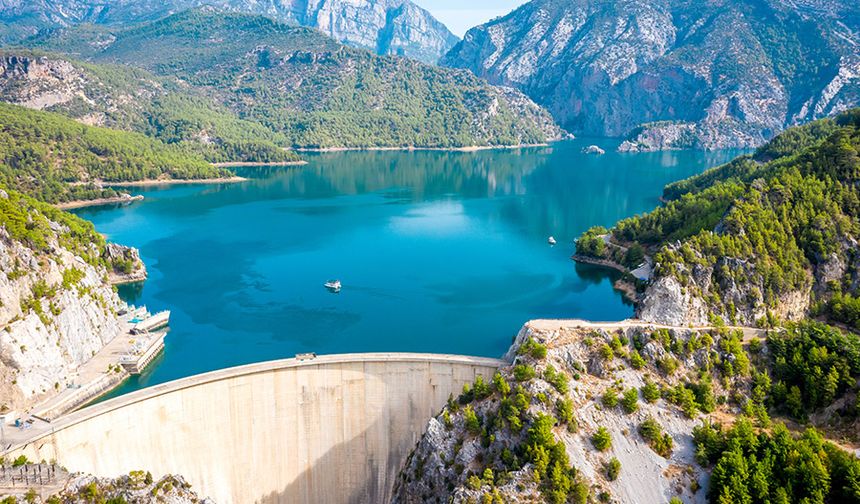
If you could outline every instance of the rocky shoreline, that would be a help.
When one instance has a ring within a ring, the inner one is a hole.
[[[307,165],[308,161],[300,160],[298,161],[274,162],[229,162],[213,163],[212,166],[217,168],[234,167],[255,167],[278,166],[298,166]]]
[[[126,194],[124,194],[119,196],[107,198],[102,198],[91,200],[77,200],[55,204],[54,206],[59,209],[66,210],[105,205],[112,204],[116,204],[131,203],[136,201],[140,201],[144,199],[144,195],[137,195],[133,196]]]
[[[238,183],[247,181],[247,178],[236,176],[230,177],[223,177],[192,179],[145,179],[137,181],[119,182],[99,182],[103,187],[137,187],[156,186],[177,185],[200,184],[229,183]]]
[[[597,259],[575,253],[572,258],[576,263],[587,264],[604,268],[612,269],[623,274],[625,276],[613,282],[613,288],[622,294],[626,299],[635,304],[641,300],[641,297],[634,282],[629,281],[630,270],[622,265],[613,261]]]

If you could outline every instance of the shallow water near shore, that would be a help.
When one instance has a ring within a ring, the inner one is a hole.
[[[539,148],[470,152],[347,152],[304,154],[309,165],[235,169],[248,182],[133,189],[146,199],[129,205],[78,209],[75,213],[91,221],[111,240],[139,248],[151,274],[145,284],[123,286],[119,292],[128,302],[173,311],[164,356],[141,377],[132,379],[111,395],[219,368],[289,357],[301,352],[334,353],[387,351],[424,352],[501,356],[525,321],[536,318],[581,318],[618,321],[633,315],[633,309],[611,285],[617,273],[571,262],[574,237],[592,225],[610,226],[620,219],[657,207],[663,186],[733,158],[739,151],[615,154],[616,140],[581,139]],[[597,142],[609,152],[604,156],[584,155],[581,148]],[[344,290],[334,295],[322,286],[328,279],[341,279]],[[552,234],[559,242],[552,248],[546,241]]]

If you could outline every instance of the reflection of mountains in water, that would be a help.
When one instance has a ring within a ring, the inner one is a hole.
[[[715,152],[676,151],[655,153],[620,154],[613,151],[616,141],[601,139],[609,152],[602,156],[591,156],[580,153],[582,146],[594,138],[557,143],[547,147],[469,152],[423,151],[362,151],[307,154],[309,165],[295,167],[265,167],[239,170],[239,174],[255,180],[242,186],[249,199],[288,198],[323,198],[384,192],[383,196],[393,203],[423,202],[452,197],[458,199],[504,198],[491,209],[504,220],[540,240],[554,234],[561,246],[572,247],[572,240],[592,225],[611,225],[619,220],[651,209],[659,204],[659,197],[665,184],[684,178],[731,159],[736,152]]]
[[[524,191],[522,178],[540,167],[547,159],[546,153],[552,148],[529,148],[518,150],[492,150],[472,152],[424,151],[360,151],[305,154],[310,164],[299,167],[266,167],[240,170],[239,175],[276,184],[284,196],[325,197],[335,195],[352,195],[379,191],[394,188],[404,188],[412,201],[419,201],[453,193],[466,197],[484,197],[498,195],[519,194]]]

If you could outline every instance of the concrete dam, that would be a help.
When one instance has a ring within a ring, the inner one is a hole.
[[[149,470],[156,476],[170,473],[183,475],[201,496],[209,496],[219,503],[387,503],[399,470],[425,430],[428,420],[439,412],[450,396],[480,375],[488,380],[505,361],[461,356],[410,354],[354,354],[318,357],[304,361],[290,359],[221,370],[151,387],[74,412],[50,424],[51,429],[10,450],[34,460],[55,460],[70,470],[114,477],[132,470]]]

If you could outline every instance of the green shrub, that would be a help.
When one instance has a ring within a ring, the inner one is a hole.
[[[645,383],[641,389],[644,398],[647,402],[652,404],[656,402],[661,396],[659,387],[652,381],[646,378]]]
[[[544,372],[544,379],[554,387],[560,394],[566,394],[568,390],[568,376],[562,372],[557,371],[552,365],[548,365]]]
[[[595,447],[598,451],[605,451],[611,448],[612,443],[612,439],[610,434],[608,430],[604,427],[599,427],[592,437],[592,442]]]
[[[639,393],[637,389],[631,388],[624,392],[621,402],[623,408],[626,413],[630,414],[636,412],[638,409],[638,405]]]
[[[513,374],[516,381],[521,382],[530,380],[534,378],[536,373],[533,367],[529,365],[523,364],[519,364],[513,367]]]
[[[637,350],[631,351],[629,359],[631,367],[637,370],[644,368],[646,364],[645,360],[641,356]]]
[[[489,396],[491,393],[490,387],[485,383],[483,378],[480,374],[476,378],[472,388],[472,392],[473,396],[476,400],[481,400]]]
[[[599,351],[602,358],[606,361],[610,361],[614,359],[614,352],[610,345],[604,343],[601,346]]]
[[[556,403],[556,414],[560,423],[566,424],[570,422],[573,417],[573,404],[572,400],[568,399],[558,399]]]
[[[677,359],[671,356],[667,355],[662,358],[658,361],[658,368],[667,376],[673,375],[679,366],[679,363]]]
[[[466,483],[467,487],[472,490],[480,490],[484,484],[478,476],[473,474],[468,477]]]
[[[530,337],[528,337],[521,345],[517,352],[520,355],[528,355],[537,360],[541,360],[545,358],[547,351],[547,347]]]
[[[464,420],[464,424],[468,432],[474,435],[477,435],[481,433],[481,425],[479,420],[475,412],[472,408],[471,405],[467,405],[463,410]]]
[[[614,408],[618,403],[618,398],[616,390],[611,387],[604,392],[601,400],[603,405],[609,408]]]
[[[493,383],[494,389],[502,395],[502,397],[506,397],[511,391],[510,386],[500,372],[496,372],[493,378]]]
[[[606,475],[608,480],[612,481],[616,480],[620,472],[621,468],[621,463],[617,458],[613,457],[606,465]]]
[[[670,458],[674,444],[672,437],[668,434],[664,434],[660,425],[654,418],[649,416],[639,427],[639,433],[649,444],[654,451],[665,458]]]

